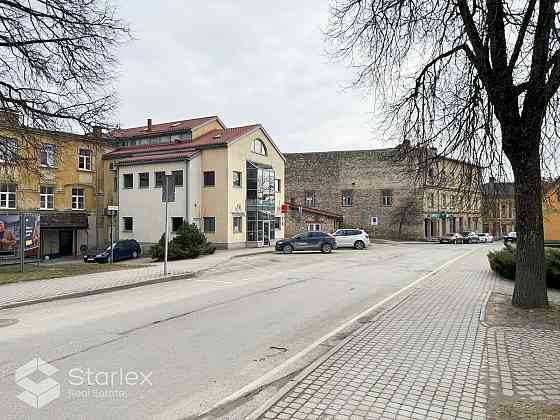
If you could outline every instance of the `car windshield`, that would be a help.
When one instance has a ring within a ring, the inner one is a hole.
[[[104,250],[108,252],[111,251],[111,247],[110,245]],[[114,243],[113,243],[112,247],[114,248],[116,247],[118,243],[116,242]]]
[[[512,237],[516,237],[516,232],[510,232],[508,236]]]

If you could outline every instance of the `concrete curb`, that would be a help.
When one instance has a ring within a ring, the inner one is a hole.
[[[91,290],[80,292],[76,292],[47,297],[31,300],[20,301],[4,305],[0,305],[0,310],[10,309],[38,304],[51,302],[60,300],[64,300],[107,293],[146,286],[160,283],[164,283],[179,280],[192,278],[205,271],[213,267],[207,267],[194,272],[188,272],[176,275],[172,275],[165,277],[160,277],[155,279],[132,283]],[[223,262],[227,262],[237,258],[249,256],[257,256],[257,255],[273,253],[275,250],[269,250],[265,251],[255,252],[231,256]]]
[[[285,396],[313,371],[327,360],[332,355],[341,350],[342,347],[357,336],[379,318],[385,315],[399,306],[412,296],[421,283],[439,274],[445,267],[458,260],[473,253],[477,249],[475,248],[447,262],[433,271],[423,276],[404,288],[398,291],[383,304],[380,307],[381,309],[370,321],[351,333],[348,337],[303,369],[302,372],[285,385],[263,404],[247,416],[244,420],[258,420],[275,404]],[[402,296],[398,295],[406,291]]]
[[[372,323],[376,321],[381,317],[400,306],[403,303],[415,292],[413,288],[405,296],[396,296],[396,301],[380,311],[364,325],[355,330],[347,337],[341,341],[332,348],[310,364],[305,368],[285,385],[276,392],[273,396],[257,409],[248,415],[244,420],[258,420],[273,406],[285,396],[303,380],[316,369],[349,342],[357,337],[361,332],[370,327]]]
[[[0,306],[0,310],[16,308],[24,306],[28,306],[36,304],[82,297],[108,293],[155,284],[169,282],[182,279],[193,278],[197,274],[192,272],[178,275],[174,275],[140,282],[132,283],[85,291],[53,296],[32,300],[22,301]]]

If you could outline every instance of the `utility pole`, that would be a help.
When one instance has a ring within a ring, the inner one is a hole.
[[[166,196],[165,203],[165,237],[164,260],[164,276],[167,276],[168,248],[169,237],[168,228],[168,208],[169,200],[168,194],[169,178],[166,174],[165,179]]]
[[[174,178],[172,173],[168,173],[166,172],[164,176],[165,178],[162,187],[162,199],[165,203],[165,233],[164,262],[164,276],[167,276],[168,272],[168,254],[169,232],[168,210],[169,202],[175,202],[175,183]]]

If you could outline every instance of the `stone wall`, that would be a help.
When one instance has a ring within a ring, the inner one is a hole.
[[[341,227],[363,228],[378,237],[394,238],[398,236],[399,227],[395,220],[402,203],[414,196],[421,213],[423,206],[422,192],[414,194],[413,179],[405,173],[405,166],[393,160],[394,149],[380,149],[376,150],[307,153],[286,153],[286,169],[285,197],[288,202],[296,203],[303,206],[317,208],[342,215],[344,219]],[[424,226],[423,215],[419,214],[418,221],[410,225],[402,225],[401,238],[424,238]],[[352,206],[343,205],[343,191],[352,191]],[[392,193],[392,206],[384,205],[383,198],[384,191]],[[370,221],[373,216],[379,217],[379,225],[373,228]],[[306,201],[306,192],[315,194],[315,202]]]
[[[299,233],[307,231],[309,224],[320,224],[320,230],[324,232],[331,233],[338,229],[341,223],[336,218],[314,213],[308,212],[304,210],[300,213],[298,208],[291,207],[285,218],[285,237],[289,238]]]

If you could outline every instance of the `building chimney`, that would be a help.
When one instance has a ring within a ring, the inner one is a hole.
[[[147,127],[148,131],[151,131],[152,129],[152,120],[153,119],[149,118],[147,120]]]

